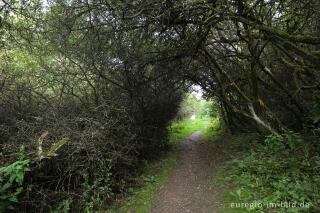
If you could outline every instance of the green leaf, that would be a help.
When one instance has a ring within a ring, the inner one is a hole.
[[[11,183],[13,183],[17,176],[17,174],[12,174],[10,177],[8,182]]]
[[[12,202],[18,202],[18,199],[15,197],[10,197],[8,200]]]
[[[22,182],[24,178],[24,174],[22,172],[18,172],[17,175],[16,182],[20,185],[22,185]]]
[[[18,187],[20,188],[17,188],[15,193],[13,194],[16,195],[20,194],[23,189],[23,187]]]
[[[8,182],[9,183],[4,184],[0,190],[1,194],[2,193],[12,185],[12,184]]]
[[[9,198],[10,197],[12,196],[10,195],[4,195],[0,196],[1,201],[2,200],[5,200]]]
[[[49,156],[48,155],[50,156],[50,154],[54,154],[58,149],[68,141],[69,141],[69,138],[64,138],[62,139],[58,142],[51,146],[50,150],[49,151],[45,156]]]
[[[237,189],[239,190],[236,190],[236,195],[237,193],[238,197],[241,197],[241,189]]]
[[[319,116],[315,118],[314,117],[313,124],[314,124],[318,123],[320,120],[320,116]]]
[[[10,210],[14,210],[15,208],[11,205],[10,204],[7,208]]]

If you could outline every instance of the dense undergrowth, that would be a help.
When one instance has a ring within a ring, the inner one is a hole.
[[[223,133],[223,129],[216,122],[202,134],[207,138],[212,139],[212,145],[218,146],[225,151],[225,155],[221,159],[221,166],[215,174],[212,183],[212,187],[220,187],[224,189],[223,207],[220,212],[319,212],[320,208],[320,174],[319,137],[316,135],[306,137],[292,132],[288,132],[278,136],[274,135],[261,136],[255,133],[241,133],[234,135],[229,135],[225,133],[217,137],[217,134]]]
[[[205,119],[186,120],[174,123],[169,127],[169,131],[170,151],[162,156],[157,161],[147,162],[144,168],[143,175],[136,177],[136,184],[129,188],[128,193],[126,198],[122,199],[119,198],[117,202],[114,205],[110,213],[125,213],[129,212],[146,213],[150,211],[151,206],[156,194],[164,183],[165,183],[168,177],[169,173],[174,166],[179,156],[179,142],[180,140],[198,130],[204,129],[208,124],[212,120],[209,118],[203,118]]]
[[[161,110],[167,110],[168,105],[161,107],[158,103],[154,111],[149,109],[142,112],[137,112],[134,116],[128,112],[134,108],[117,106],[116,100],[111,103],[106,103],[98,107],[89,107],[90,113],[86,107],[82,107],[75,101],[73,106],[79,106],[78,110],[72,111],[62,110],[58,112],[59,108],[40,115],[36,119],[32,117],[23,118],[11,118],[0,126],[0,136],[1,140],[0,147],[0,207],[1,211],[32,212],[59,212],[63,211],[82,212],[95,212],[106,208],[117,194],[125,192],[135,176],[143,165],[142,161],[154,159],[163,151],[168,150],[167,129],[163,123],[167,123],[171,115],[167,114],[167,118],[158,119],[157,115]],[[1,115],[11,107],[1,108]],[[152,117],[143,113],[152,113]],[[18,151],[22,145],[25,149]]]

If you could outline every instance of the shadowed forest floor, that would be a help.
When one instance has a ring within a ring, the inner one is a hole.
[[[208,144],[201,139],[201,131],[197,131],[181,141],[180,157],[176,166],[171,173],[168,180],[156,197],[151,210],[152,213],[182,213],[186,212],[207,213],[216,212],[219,206],[218,202],[215,202],[213,194],[214,194],[214,190],[209,188],[210,182],[210,178],[214,170],[215,154],[209,149]]]

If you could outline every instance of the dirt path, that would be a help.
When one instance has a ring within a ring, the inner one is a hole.
[[[153,204],[151,211],[151,213],[211,213],[216,212],[217,207],[213,198],[213,191],[209,189],[209,185],[210,177],[213,171],[213,166],[210,165],[213,161],[213,153],[208,148],[207,144],[201,140],[201,131],[197,131],[181,141],[181,149],[180,158],[175,169],[172,172],[167,182],[160,191]]]

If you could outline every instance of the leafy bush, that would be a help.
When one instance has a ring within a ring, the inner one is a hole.
[[[68,213],[70,210],[71,209],[70,206],[72,202],[72,199],[68,198],[68,199],[62,201],[55,210],[54,210],[50,213]]]
[[[113,196],[113,194],[111,186],[111,177],[112,173],[110,171],[111,167],[111,163],[104,171],[101,171],[97,174],[93,184],[89,184],[88,174],[84,174],[84,183],[82,183],[83,189],[83,196],[84,200],[83,204],[84,208],[84,212],[88,213],[103,210],[107,201],[109,201]]]
[[[24,159],[24,153],[23,155],[24,147],[22,146],[20,151],[20,155],[19,160],[7,166],[3,167],[0,168],[0,212],[4,212],[6,210],[13,210],[15,209],[13,203],[17,203],[18,201],[17,196],[22,192],[23,188],[23,182],[25,173],[30,171],[29,166],[30,160],[28,159]]]
[[[231,191],[227,197],[230,202],[245,203],[254,203],[263,205],[255,205],[252,209],[248,208],[246,210],[255,212],[262,211],[276,210],[279,212],[316,212],[320,210],[320,175],[319,171],[320,167],[320,162],[319,149],[319,145],[317,144],[302,140],[302,137],[296,133],[288,132],[281,135],[268,135],[263,142],[257,137],[250,138],[250,134],[240,134],[227,141],[228,145],[237,150],[234,154],[237,156],[231,161],[227,162],[223,170],[227,173],[223,176],[229,176],[229,178],[225,178],[225,184],[235,184],[234,190]],[[283,207],[288,204],[292,205],[296,204],[297,208]]]

